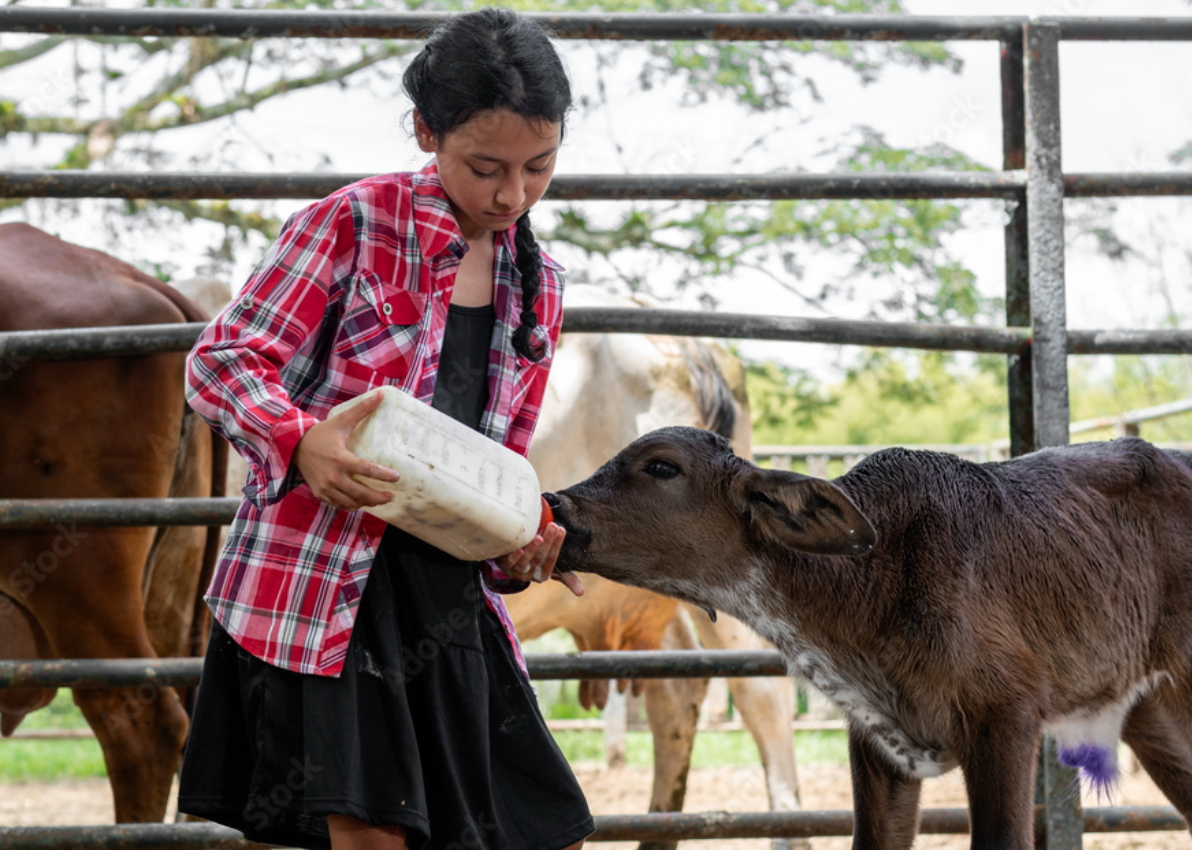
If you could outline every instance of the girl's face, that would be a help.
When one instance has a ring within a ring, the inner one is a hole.
[[[415,134],[422,151],[436,153],[439,176],[463,235],[470,240],[510,227],[543,196],[553,175],[561,130],[560,123],[528,119],[505,108],[477,113],[463,124],[446,133],[441,140],[434,137],[418,112],[414,113]]]

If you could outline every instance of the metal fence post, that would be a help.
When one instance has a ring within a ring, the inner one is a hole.
[[[1030,24],[1025,28],[1024,45],[1026,96],[1026,133],[1028,266],[1032,335],[1032,368],[1036,447],[1059,446],[1068,443],[1069,401],[1067,374],[1067,339],[1064,282],[1064,190],[1061,150],[1058,53],[1059,27],[1052,24]]]
[[[1035,448],[1066,445],[1069,438],[1069,396],[1067,376],[1068,341],[1067,337],[1064,276],[1064,192],[1060,127],[1058,46],[1060,33],[1057,25],[1031,23],[1024,28],[1026,162],[1027,172],[1027,250],[1032,334],[1031,357]],[[1053,740],[1046,737],[1041,748],[1039,794],[1045,811],[1040,846],[1044,850],[1079,850],[1082,846],[1082,813],[1075,772],[1058,764]]]
[[[1028,212],[1024,194],[1005,201],[1008,221],[1004,227],[1006,323],[1009,327],[1029,327],[1031,317],[1028,254]],[[1003,170],[1020,171],[1025,168],[1025,92],[1023,58],[1023,35],[1020,31],[1017,39],[1000,41],[1001,90],[1003,137]],[[1007,357],[1007,379],[1010,452],[1011,457],[1030,452],[1034,446],[1034,416],[1031,374],[1032,364],[1029,345],[1020,353],[1012,354]]]

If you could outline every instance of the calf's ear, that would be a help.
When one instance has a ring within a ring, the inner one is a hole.
[[[876,535],[870,523],[845,493],[831,482],[778,470],[755,469],[744,480],[742,495],[748,506],[752,530],[777,545],[810,553],[832,555],[857,555],[870,551],[876,543]]]

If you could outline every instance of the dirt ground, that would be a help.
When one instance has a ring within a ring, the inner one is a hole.
[[[0,826],[112,823],[113,814],[107,783],[102,780],[0,786]],[[691,771],[686,811],[763,811],[766,806],[764,779],[760,767],[741,768],[710,768]],[[576,770],[595,814],[621,814],[645,811],[652,776],[647,768],[599,769],[580,765]],[[799,767],[804,808],[849,809],[851,804],[847,766],[812,764]],[[1190,850],[1192,841],[1186,832],[1085,835],[1084,847],[1093,850]],[[1167,805],[1166,801],[1142,772],[1126,774],[1112,805]],[[925,807],[963,807],[964,791],[958,771],[941,778],[926,782],[924,788]],[[754,840],[685,842],[685,850],[769,850],[768,840]],[[919,850],[963,850],[969,845],[966,836],[921,836],[916,845]],[[812,850],[848,850],[849,838],[814,838]],[[632,850],[636,845],[625,841],[589,845],[602,850]],[[1090,798],[1085,805],[1100,805]]]

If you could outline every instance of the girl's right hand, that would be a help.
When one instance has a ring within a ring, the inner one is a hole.
[[[298,442],[293,455],[293,462],[317,499],[342,510],[352,510],[388,503],[393,497],[392,493],[377,490],[356,480],[353,475],[361,475],[381,481],[397,482],[401,477],[396,471],[362,459],[347,449],[347,441],[354,427],[378,407],[383,395],[378,392],[354,406],[311,427]]]

